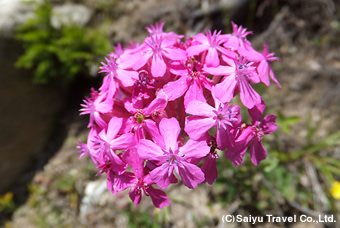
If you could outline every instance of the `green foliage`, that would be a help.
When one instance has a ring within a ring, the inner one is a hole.
[[[167,206],[162,209],[154,208],[154,210],[152,214],[148,211],[142,211],[137,208],[131,203],[129,206],[132,207],[129,209],[124,211],[123,213],[127,216],[128,220],[128,227],[131,228],[144,228],[142,227],[149,228],[167,227],[170,223],[170,210]]]
[[[91,66],[97,65],[99,58],[107,53],[112,49],[104,31],[100,29],[87,28],[74,25],[68,25],[62,26],[58,29],[54,28],[51,23],[52,7],[49,2],[44,1],[41,3],[30,3],[36,5],[35,16],[19,27],[17,31],[16,38],[24,42],[25,53],[19,58],[16,64],[17,67],[25,68],[34,70],[34,83],[47,84],[57,80],[65,84],[69,84],[79,75],[89,76]]]
[[[276,121],[277,124],[279,129],[281,129],[285,134],[289,134],[290,130],[290,126],[295,124],[299,122],[300,121],[300,117],[295,116],[289,117],[285,117],[281,114],[283,113],[278,113]]]
[[[9,213],[15,210],[16,208],[16,206],[13,200],[13,193],[9,192],[1,196],[0,194],[0,212],[3,213]]]

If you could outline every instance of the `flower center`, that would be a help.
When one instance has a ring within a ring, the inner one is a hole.
[[[143,116],[141,112],[137,112],[134,117],[135,117],[137,123],[142,123],[142,122],[144,119],[145,118],[144,115]]]
[[[178,161],[179,161],[186,155],[182,155],[178,154],[178,150],[174,151],[176,152],[174,153],[171,148],[169,148],[169,152],[165,152],[164,154],[168,154],[170,156],[164,160],[168,161],[171,166],[174,162],[177,166],[178,165]]]

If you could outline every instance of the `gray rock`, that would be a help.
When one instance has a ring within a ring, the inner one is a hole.
[[[15,27],[20,24],[24,22],[29,18],[33,16],[33,10],[32,5],[30,5],[21,0],[0,0],[0,36],[9,36],[13,35]],[[37,1],[41,1],[39,0],[34,0]]]
[[[59,28],[63,25],[74,25],[83,26],[87,24],[90,19],[93,13],[93,11],[83,5],[77,4],[66,3],[66,4],[59,6],[57,6],[53,7],[51,22],[52,26],[55,28]]]
[[[112,197],[113,197],[111,193],[109,192],[107,188],[106,179],[98,179],[100,180],[93,181],[88,183],[85,189],[85,193],[80,206],[80,210],[79,214],[80,220],[82,224],[86,224],[87,222],[86,217],[93,211],[93,207],[98,204],[103,204],[106,202],[103,202],[102,198],[104,193],[107,192]]]

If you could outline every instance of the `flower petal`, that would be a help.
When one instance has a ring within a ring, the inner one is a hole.
[[[226,149],[227,147],[229,148],[233,146],[234,146],[235,141],[234,137],[229,130],[227,126],[225,126],[225,129],[221,124],[220,127],[217,127],[216,140],[217,144],[219,149],[222,150]]]
[[[118,69],[117,72],[117,77],[121,83],[123,87],[126,87],[133,86],[135,81],[136,80],[137,80],[139,75],[137,71],[131,71],[120,69]],[[134,80],[132,79],[136,79],[135,80]]]
[[[204,51],[208,50],[209,46],[208,44],[197,44],[199,45],[194,45],[187,48],[186,50],[188,54],[188,56],[192,56],[197,55]]]
[[[167,150],[168,152],[171,147],[172,151],[173,151],[177,150],[178,146],[177,140],[181,129],[178,122],[176,118],[173,117],[169,119],[166,118],[162,119],[159,125],[160,134],[162,135],[164,140],[166,152]]]
[[[153,77],[160,77],[164,76],[164,75],[166,71],[166,65],[163,58],[160,54],[154,54],[152,58],[151,72]]]
[[[122,191],[131,186],[132,186],[135,180],[135,178],[134,174],[130,172],[126,172],[121,175],[116,175],[116,174],[112,172],[108,172],[107,175],[107,186],[109,190],[113,192],[113,194],[115,194],[120,191]]]
[[[262,100],[260,95],[254,90],[246,79],[239,79],[239,83],[238,83],[240,91],[240,98],[243,104],[249,109],[253,108],[255,105],[260,104]]]
[[[215,126],[215,120],[214,120],[211,118],[198,117],[194,116],[190,116],[186,119],[187,121],[184,129],[191,139],[197,140],[201,138],[205,133],[213,127]]]
[[[250,155],[252,163],[256,166],[260,164],[259,163],[267,157],[267,152],[265,148],[263,147],[262,142],[255,139],[254,139],[250,147]]]
[[[218,76],[229,75],[230,75],[236,72],[235,71],[234,67],[220,65],[216,67],[209,67],[208,65],[204,67],[203,66],[203,71],[204,71],[210,74]]]
[[[162,54],[169,59],[174,60],[185,60],[187,58],[186,51],[183,50],[178,48],[163,48],[163,50]]]
[[[235,144],[232,148],[228,148],[225,152],[225,157],[230,160],[231,160],[232,164],[237,165],[241,164],[244,154],[246,151],[250,143],[253,138],[252,133],[252,129],[253,128],[249,127],[245,129],[241,132],[241,133],[236,140]]]
[[[205,140],[203,141],[197,141],[190,139],[189,139],[186,144],[182,147],[179,148],[179,154],[184,155],[185,155],[183,158],[184,160],[188,158],[202,158],[206,156],[210,151],[210,148],[207,144]]]
[[[208,182],[209,184],[213,184],[213,182],[217,179],[218,173],[216,163],[216,158],[209,154],[205,159],[205,160],[201,168],[201,169],[205,175],[205,181],[203,182]]]
[[[163,89],[166,94],[167,94],[169,102],[170,101],[172,101],[180,97],[187,91],[189,84],[187,80],[186,76],[182,76],[181,78],[175,81],[172,81],[164,85]]]
[[[149,134],[154,142],[161,148],[165,148],[165,145],[164,140],[159,131],[159,129],[155,122],[153,120],[149,119],[144,119],[145,127],[146,130]]]
[[[162,109],[164,110],[167,105],[167,96],[163,90],[160,90],[156,98],[143,110],[143,114],[146,116],[150,116],[154,111],[158,109]]]
[[[184,97],[184,103],[185,107],[192,101],[196,101],[196,100],[205,102],[206,100],[203,94],[203,90],[201,86],[197,81],[198,80],[193,80],[187,91],[187,92]]]
[[[132,149],[127,150],[123,153],[122,157],[123,161],[130,165],[134,173],[137,178],[143,178],[144,176],[144,166],[143,168],[144,163],[144,159],[140,158],[139,156],[136,148],[132,148]]]
[[[205,117],[212,117],[216,114],[213,112],[214,108],[205,102],[199,101],[192,101],[190,102],[189,102],[185,109],[186,113],[193,115]]]
[[[149,140],[144,139],[140,140],[139,144],[137,147],[138,154],[141,158],[149,160],[161,160],[163,155],[163,151],[162,150],[158,145],[151,141]]]
[[[169,163],[165,163],[160,166],[152,170],[150,173],[151,180],[155,182],[160,188],[165,189],[166,189],[171,182],[170,181],[170,177],[172,173],[171,166],[170,168]]]
[[[129,193],[130,198],[136,207],[137,206],[138,206],[140,202],[142,197],[141,198],[141,193],[140,189],[136,188],[132,188]]]
[[[114,139],[118,133],[121,128],[123,120],[122,118],[114,117],[112,117],[108,125],[108,128],[106,134],[107,135],[106,137],[108,141],[110,141]]]
[[[248,108],[248,112],[252,120],[252,124],[253,123],[256,121],[260,121],[264,112],[264,111],[266,107],[266,106],[263,100],[261,100],[261,103],[254,106],[253,108],[249,109]]]
[[[234,96],[234,92],[237,85],[237,81],[234,76],[226,76],[228,77],[224,77],[223,81],[220,83],[216,85],[215,95],[216,97],[217,98],[224,103],[226,103],[230,101]]]
[[[266,60],[262,60],[257,68],[261,81],[267,86],[271,85],[270,84],[269,77],[269,68],[268,64]]]
[[[215,49],[217,48],[209,48],[208,51],[207,55],[205,61],[206,59],[206,66],[209,67],[215,67],[219,66],[220,62],[217,50]]]
[[[261,129],[264,133],[265,134],[269,134],[274,132],[277,128],[278,127],[275,121],[277,117],[276,115],[270,114],[271,115],[266,115],[263,119],[261,123]]]
[[[124,134],[115,139],[111,140],[110,145],[112,150],[115,150],[128,149],[133,147],[137,145],[136,144],[135,137],[133,133],[127,133],[125,134]]]
[[[178,168],[178,173],[181,177],[184,185],[191,189],[194,189],[197,185],[205,180],[205,178],[204,174],[200,168],[193,164],[183,161],[180,163],[183,165],[179,165]]]
[[[150,196],[155,207],[160,208],[160,209],[166,206],[169,206],[170,202],[169,199],[164,191],[157,189],[156,189],[151,186],[149,186],[149,187],[146,191]]]

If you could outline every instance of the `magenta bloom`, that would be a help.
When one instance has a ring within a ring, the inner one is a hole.
[[[267,43],[266,45],[265,43],[264,48],[262,55],[262,58],[257,68],[261,80],[265,85],[269,86],[270,83],[268,75],[270,75],[271,79],[281,88],[281,86],[277,79],[276,78],[273,71],[270,66],[270,63],[273,61],[277,61],[281,60],[277,57],[274,57],[274,53],[269,53]]]
[[[103,65],[100,67],[98,67],[102,70],[98,72],[101,73],[107,73],[107,77],[110,77],[110,80],[105,80],[113,83],[116,79],[123,87],[128,87],[133,85],[135,80],[139,79],[138,78],[138,72],[134,71],[124,70],[126,69],[121,69],[117,63],[113,55],[110,55],[109,58],[105,58],[107,64],[103,62],[101,64]],[[103,84],[101,88],[101,91],[105,91],[110,89],[112,86],[104,84]]]
[[[186,72],[181,75],[179,79],[175,81],[171,81],[165,85],[164,84],[163,90],[167,95],[170,102],[184,95],[184,106],[186,107],[190,101],[206,101],[204,94],[204,88],[211,90],[211,80],[208,78],[206,73],[202,71],[202,64],[195,60],[192,60],[186,64]]]
[[[163,32],[163,28],[165,23],[163,22],[160,23],[156,22],[155,25],[151,25],[146,27],[146,29],[151,35],[158,34],[162,34]]]
[[[162,190],[156,189],[152,187],[153,181],[151,181],[150,176],[147,172],[146,168],[143,167],[144,161],[143,159],[139,158],[136,148],[125,151],[123,158],[131,167],[135,175],[131,185],[131,189],[129,195],[135,206],[139,204],[141,200],[145,196],[150,196],[155,207],[159,208],[163,208],[165,206],[169,206],[169,200],[166,194]]]
[[[141,158],[153,161],[158,167],[152,170],[150,173],[151,180],[155,182],[159,187],[163,189],[167,188],[171,181],[170,179],[173,173],[173,169],[181,177],[184,185],[191,189],[196,187],[197,184],[205,181],[204,174],[199,167],[191,163],[191,159],[197,159],[202,158],[208,154],[210,149],[207,145],[205,141],[195,141],[191,139],[182,147],[178,147],[178,143],[177,139],[181,129],[178,122],[174,117],[169,119],[164,119],[160,122],[159,127],[161,138],[165,144],[160,146],[149,140],[141,140],[138,146],[138,153]]]
[[[93,149],[96,150],[96,158],[104,161],[109,160],[113,171],[119,174],[123,173],[126,169],[126,165],[116,153],[115,150],[121,150],[130,148],[135,146],[136,142],[134,138],[134,134],[128,133],[121,135],[117,137],[118,133],[122,126],[122,118],[113,117],[110,121],[108,125],[107,129],[104,129],[95,137]]]
[[[141,68],[151,59],[151,73],[153,77],[162,77],[165,73],[167,68],[166,63],[166,59],[177,61],[186,59],[186,53],[184,50],[174,47],[176,40],[172,39],[165,39],[160,35],[156,34],[145,39],[145,43],[141,46],[135,49],[128,51],[121,55],[121,64],[123,68],[128,68],[132,67],[135,71]]]
[[[233,60],[226,58],[222,57],[224,61],[228,63],[231,66],[223,66],[221,65],[215,68],[206,67],[202,69],[210,74],[217,75],[225,75],[221,83],[216,85],[216,89],[215,96],[219,99],[224,103],[229,102],[234,96],[237,88],[240,93],[240,98],[243,104],[249,109],[253,107],[257,104],[261,103],[261,98],[259,94],[251,87],[250,82],[259,83],[260,81],[259,77],[256,72],[251,62],[248,62],[245,58],[233,59]]]
[[[237,26],[234,22],[230,22],[232,23],[233,33],[231,34],[227,34],[227,42],[225,42],[223,46],[227,48],[229,48],[233,50],[238,50],[239,48],[246,49],[250,48],[251,46],[250,42],[246,39],[246,36],[250,34],[252,34],[253,33],[246,30],[248,29],[241,27],[243,26]]]
[[[124,104],[127,111],[133,115],[126,121],[125,126],[125,132],[133,132],[137,141],[144,139],[146,135],[146,130],[152,136],[156,130],[155,131],[156,126],[155,121],[159,119],[154,117],[156,115],[161,114],[167,105],[167,95],[163,91],[159,91],[157,96],[147,107],[143,108],[143,103],[138,100],[135,104],[129,99],[127,99]],[[154,119],[150,119],[151,116]]]
[[[193,189],[200,183],[213,183],[218,177],[217,162],[220,152],[225,151],[225,157],[236,165],[241,163],[245,152],[249,147],[252,164],[257,165],[268,155],[261,142],[262,137],[275,131],[277,127],[275,123],[276,116],[268,115],[261,119],[265,109],[265,105],[260,96],[252,87],[252,83],[262,82],[268,86],[270,82],[269,77],[280,87],[270,66],[270,62],[280,60],[269,52],[266,44],[262,54],[253,49],[245,37],[251,33],[232,22],[233,34],[225,34],[215,31],[210,31],[186,38],[173,32],[163,32],[164,22],[145,27],[149,34],[142,44],[133,41],[124,47],[119,43],[100,66],[100,73],[106,73],[98,93],[93,88],[90,96],[85,98],[80,115],[90,114],[89,126],[90,130],[86,143],[81,143],[77,146],[80,157],[88,154],[98,170],[97,175],[106,174],[108,188],[113,194],[128,189],[130,198],[135,206],[139,205],[142,199],[149,196],[156,208],[169,207],[169,198],[163,190],[171,184],[178,183],[178,176],[186,187]],[[252,120],[250,124],[242,122],[239,106],[232,104],[233,98],[239,95]]]
[[[229,56],[236,57],[236,53],[230,51],[221,46],[227,39],[226,35],[221,35],[221,31],[217,32],[216,29],[211,35],[211,31],[207,31],[205,35],[201,33],[197,34],[199,35],[194,36],[194,40],[197,41],[197,45],[194,44],[187,49],[188,56],[198,55],[199,54],[206,51],[205,56],[204,54],[205,64],[209,67],[216,67],[220,65],[220,63],[219,54],[223,53],[225,55]]]
[[[87,97],[84,101],[85,104],[81,104],[82,107],[80,115],[90,114],[90,120],[88,126],[89,127],[95,127],[95,123],[96,124],[103,128],[106,127],[106,123],[103,118],[101,114],[107,113],[111,111],[112,109],[113,104],[113,100],[111,99],[107,99],[106,93],[102,94],[98,94],[94,89],[91,94],[91,98]]]
[[[150,78],[147,71],[143,70],[142,70],[140,71],[139,72],[139,80],[136,80],[135,82],[133,91],[132,96],[136,100],[148,99],[151,98],[152,94],[154,97],[155,81],[156,80]]]
[[[163,31],[163,28],[165,23],[163,22],[160,23],[156,22],[155,25],[151,25],[146,27],[146,29],[149,33],[151,35],[160,35],[164,38],[166,39],[175,40],[180,39],[184,37],[183,35],[177,35],[176,33],[172,32],[167,33]]]
[[[134,183],[135,179],[134,174],[130,172],[125,172],[122,174],[120,174],[120,175],[110,170],[110,171],[107,172],[107,187],[114,195],[118,192],[123,191],[128,188]]]
[[[215,108],[211,106],[204,102],[198,101],[194,101],[190,102],[186,108],[186,112],[194,116],[187,117],[187,122],[185,128],[185,130],[189,136],[191,138],[195,140],[202,138],[211,128],[216,126],[217,131],[216,136],[216,141],[219,149],[223,150],[234,145],[234,135],[229,131],[239,125],[241,121],[240,111],[240,107],[236,105],[225,105],[215,98]],[[213,91],[215,89],[213,86]]]
[[[216,151],[212,151],[214,152],[211,152],[207,155],[203,164],[201,168],[205,175],[205,180],[203,183],[208,182],[206,183],[212,184],[217,179],[218,175],[217,166],[216,167],[216,162],[218,158],[218,155]]]
[[[262,103],[249,110],[249,113],[252,119],[252,125],[245,127],[240,134],[237,139],[234,147],[226,150],[225,157],[232,161],[233,165],[238,165],[242,162],[244,154],[249,146],[250,144],[250,154],[252,163],[257,166],[263,160],[267,157],[267,151],[263,146],[261,141],[263,136],[264,135],[272,133],[278,128],[275,122],[276,116],[271,114],[265,116],[261,121],[261,116],[263,112],[264,108],[264,103]]]
[[[89,154],[90,149],[89,148],[87,144],[85,143],[79,142],[77,147],[76,147],[78,150],[79,155],[80,153],[79,158],[79,159],[83,157],[84,155]]]
[[[272,70],[270,65],[272,61],[277,61],[281,60],[277,57],[274,57],[274,53],[269,53],[267,44],[264,44],[264,48],[262,54],[258,52],[252,48],[244,49],[239,49],[238,51],[242,56],[246,56],[248,60],[249,60],[255,63],[257,71],[261,80],[266,86],[270,85],[269,75],[276,84],[281,88],[281,86],[277,79],[275,77],[273,70]]]

